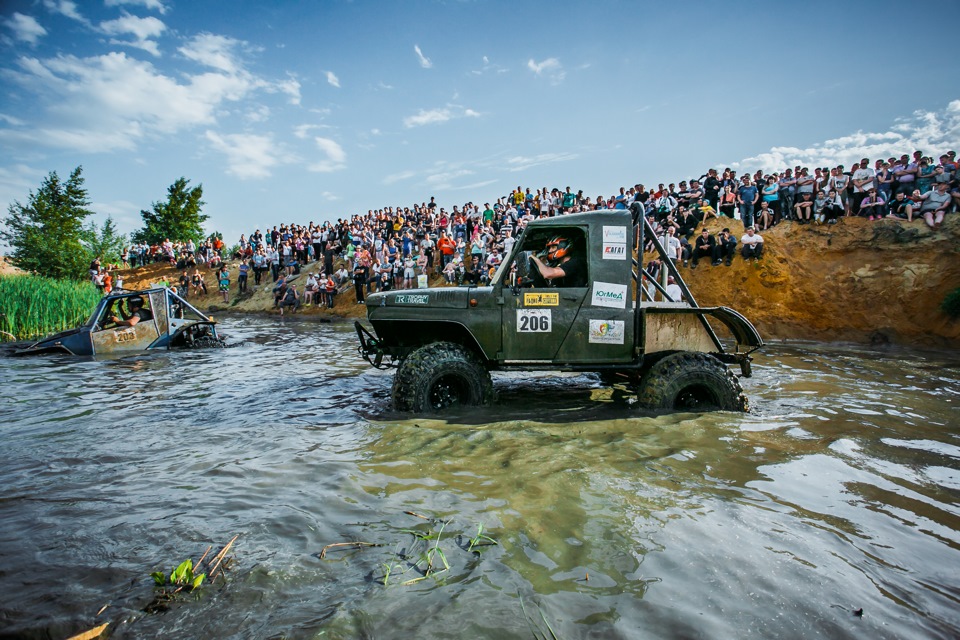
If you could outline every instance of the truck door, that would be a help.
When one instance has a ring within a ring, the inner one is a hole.
[[[536,287],[523,289],[515,296],[505,286],[502,322],[502,354],[504,362],[548,362],[553,360],[575,319],[588,290],[586,287],[563,288]]]

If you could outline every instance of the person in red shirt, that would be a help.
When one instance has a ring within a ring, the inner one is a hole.
[[[445,267],[452,259],[455,251],[456,245],[452,238],[449,237],[446,231],[442,231],[440,239],[437,242],[437,247],[441,255],[441,269]]]

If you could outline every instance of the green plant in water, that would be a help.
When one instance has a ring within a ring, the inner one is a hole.
[[[151,574],[157,586],[162,587],[171,586],[192,591],[200,586],[206,577],[205,572],[194,576],[192,559],[187,559],[179,565],[170,573],[169,577],[161,572],[155,572]]]
[[[960,287],[947,294],[941,306],[942,310],[950,316],[955,318],[960,317]]]
[[[479,524],[477,533],[474,537],[470,539],[467,550],[469,552],[473,552],[476,547],[488,546],[493,545],[498,545],[498,542],[492,538],[483,534],[483,523]],[[477,553],[479,553],[478,549]]]

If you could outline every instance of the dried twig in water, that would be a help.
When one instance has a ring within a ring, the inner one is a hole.
[[[110,605],[109,603],[107,604],[106,604],[97,612],[96,616],[98,616],[102,614]]]
[[[213,559],[213,566],[209,573],[211,582],[215,577],[215,573],[218,567],[219,568],[224,557],[239,536],[239,534],[235,535]]]
[[[212,548],[211,544],[200,558],[193,566],[198,570],[200,569],[201,565],[209,552]]]
[[[404,511],[405,514],[409,515],[425,520],[430,520],[432,519],[428,517],[411,511]]]
[[[100,637],[107,628],[109,623],[104,623],[104,624],[77,635],[72,636],[67,640],[93,640]]]
[[[344,542],[328,544],[322,549],[319,555],[319,559],[324,559],[327,550],[336,547],[354,547],[358,549],[366,547],[373,547],[384,546],[377,543],[372,543],[356,541],[357,542]]]

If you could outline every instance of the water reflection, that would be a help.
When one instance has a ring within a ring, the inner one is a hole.
[[[0,361],[0,381],[12,400],[1,407],[7,465],[0,473],[0,589],[0,636],[64,637],[107,620],[115,637],[195,636],[302,637],[411,636],[531,637],[530,622],[543,616],[560,637],[949,637],[958,626],[959,443],[954,402],[960,390],[957,362],[937,353],[878,352],[814,345],[769,348],[747,386],[753,413],[651,416],[633,409],[622,390],[603,389],[591,375],[495,376],[498,404],[440,420],[395,415],[388,409],[391,374],[371,370],[358,356],[349,326],[239,318],[229,321],[239,348],[88,361],[47,358]],[[238,534],[237,564],[225,586],[216,585],[161,616],[142,613],[152,594],[148,574]],[[451,568],[442,575],[401,587],[398,574],[384,587],[385,566],[406,566],[403,580],[420,574],[410,566],[432,544],[408,533],[442,528],[439,543]],[[317,555],[330,542],[373,541],[382,547]],[[476,554],[464,550],[479,526],[499,543]]]

